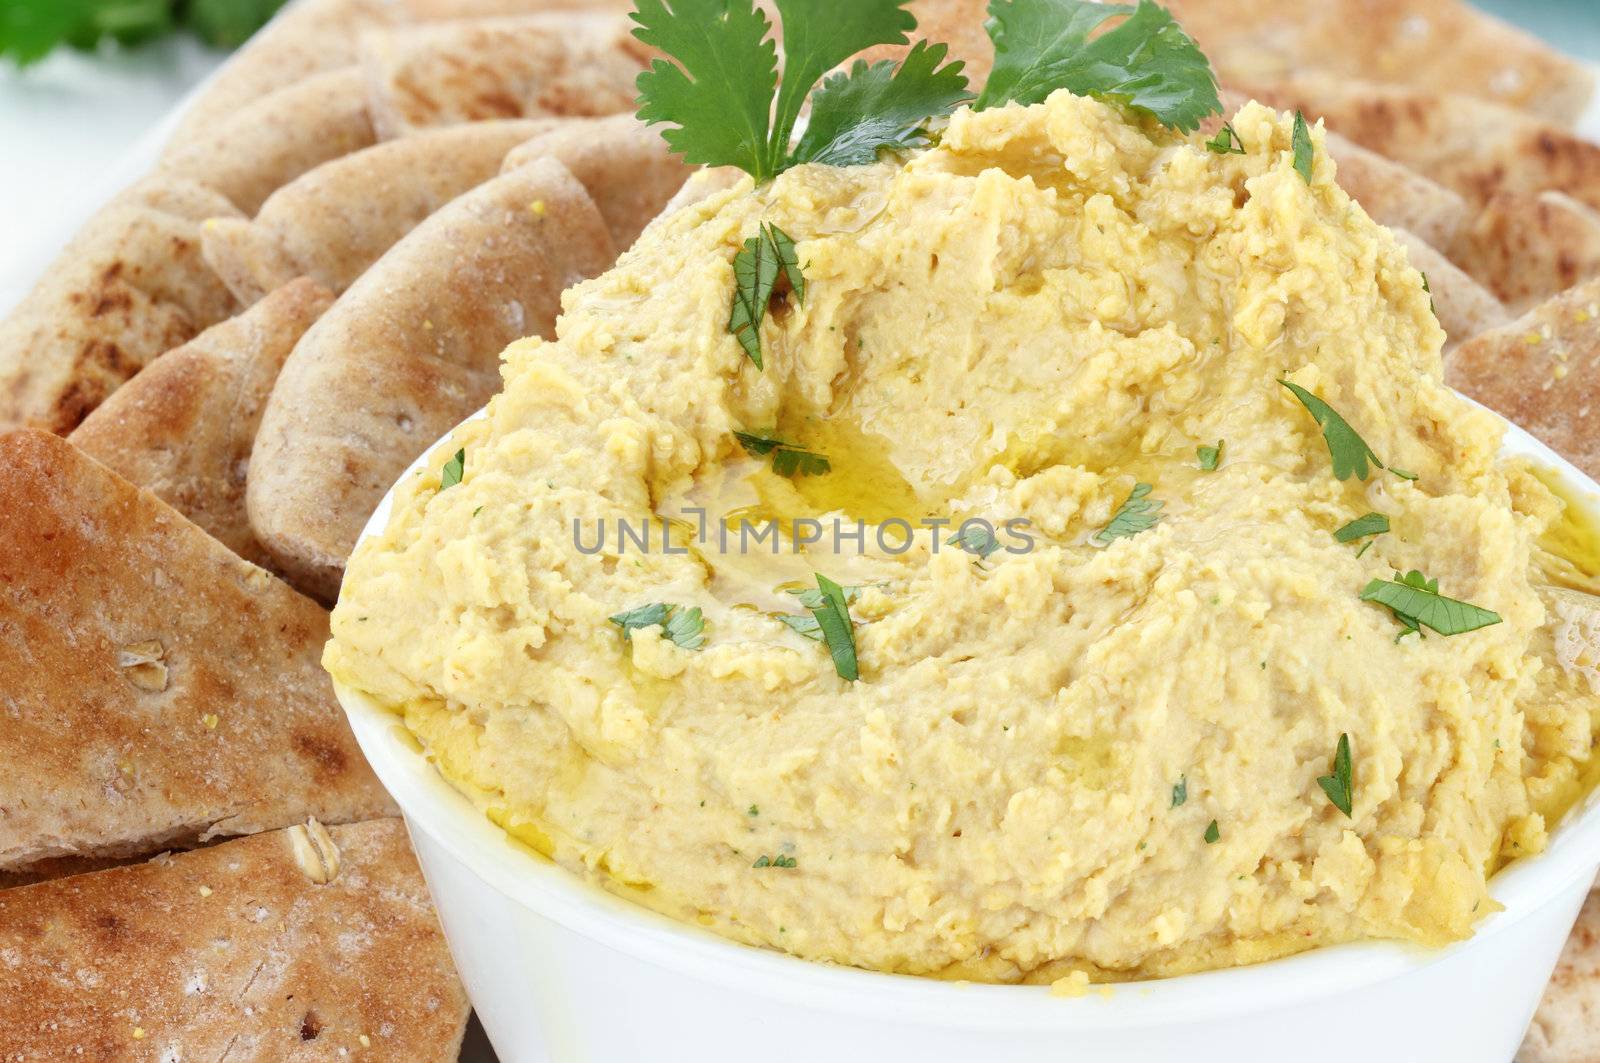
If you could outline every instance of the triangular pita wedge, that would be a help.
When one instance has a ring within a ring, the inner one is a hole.
[[[605,118],[571,120],[532,139],[509,153],[504,161],[507,173],[542,157],[553,158],[567,167],[595,200],[619,252],[630,247],[647,224],[659,215],[695,169],[669,150],[658,129],[648,128],[631,114],[620,114]]]
[[[1526,33],[1459,0],[1169,0],[1168,7],[1210,58],[1220,78],[1230,83],[1261,84],[1314,76],[1392,83],[1431,92],[1464,94],[1522,110],[1568,125],[1582,113],[1594,91],[1594,76],[1584,64],[1563,54]]]
[[[1558,961],[1554,972],[1514,1063],[1587,1063],[1600,1058],[1600,892],[1591,892],[1586,900]]]
[[[469,191],[416,228],[363,275],[304,337],[291,355],[268,404],[251,461],[247,499],[252,525],[278,565],[299,587],[328,601],[335,597],[346,559],[371,511],[406,466],[446,431],[486,402],[499,385],[499,356],[504,347],[521,336],[551,335],[564,288],[606,270],[616,256],[603,220],[584,188],[557,161],[542,159]]]
[[[1327,133],[1325,142],[1329,153],[1336,162],[1338,183],[1380,224],[1406,230],[1435,248],[1450,247],[1465,223],[1469,212],[1466,201],[1458,194],[1399,164],[1334,133]]]
[[[1563,128],[1509,108],[1467,96],[1442,94],[1354,82],[1307,79],[1293,82],[1240,86],[1247,94],[1285,110],[1302,110],[1308,120],[1325,119],[1329,128],[1462,194],[1470,202],[1481,205],[1503,190],[1531,194],[1556,189],[1600,210],[1600,147]]]
[[[263,97],[197,133],[192,139],[171,146],[161,162],[161,172],[193,180],[223,195],[240,210],[252,215],[272,192],[319,165],[371,145],[375,139],[358,67],[350,67],[318,74]]]
[[[1600,273],[1600,213],[1562,193],[1553,191],[1534,194],[1507,192],[1496,195],[1458,239],[1451,256],[1518,313]]]
[[[985,28],[990,0],[911,0],[907,7],[917,20],[917,27],[908,35],[911,42],[906,45],[884,45],[870,48],[840,66],[847,69],[859,58],[874,63],[886,59],[899,61],[919,39],[947,45],[949,60],[962,60],[970,89],[975,92],[986,82],[994,62],[994,46]]]
[[[1436,249],[1405,230],[1393,229],[1395,235],[1406,249],[1411,265],[1423,273],[1430,290],[1436,316],[1447,337],[1445,347],[1447,351],[1478,334],[1505,324],[1511,317],[1495,297]]]
[[[632,21],[620,14],[557,13],[510,18],[431,23],[370,33],[363,38],[363,61],[374,122],[382,139],[397,137],[421,128],[492,119],[549,116],[595,116],[634,110],[636,93],[635,82],[651,53],[631,35]]]
[[[282,365],[297,340],[332,302],[332,293],[303,278],[279,289],[239,316],[213,327],[185,345],[158,358],[85,420],[70,438],[75,445],[131,482],[146,487],[246,560],[265,565],[268,559],[249,526],[244,499],[246,471],[261,414]]]
[[[469,1009],[401,821],[383,819],[330,829],[314,822],[143,863],[0,892],[0,1014],[7,1059],[50,1060],[77,1059],[259,1063],[365,1060],[454,1063]]]
[[[307,276],[339,294],[399,239],[446,203],[497,174],[507,150],[557,123],[558,119],[485,121],[424,131],[326,162],[271,194],[253,220],[231,218],[209,221],[201,232],[204,257],[241,301],[247,304],[296,277]]]
[[[206,217],[237,214],[227,199],[190,181],[152,178],[129,189],[97,213],[46,270],[32,292],[0,322],[0,430],[25,424],[59,432],[69,431],[110,394],[156,356],[187,341],[233,312],[235,299],[201,259],[199,230]]]
[[[52,434],[23,429],[0,438],[0,676],[0,869],[63,856],[124,856],[286,825],[311,815],[337,823],[387,814],[393,806],[365,763],[318,662],[329,629],[325,611],[261,569],[240,559],[147,491],[141,491]]]
[[[1446,361],[1447,382],[1523,427],[1592,477],[1600,475],[1600,278],[1586,282],[1536,307],[1515,322],[1476,337],[1454,351]]]

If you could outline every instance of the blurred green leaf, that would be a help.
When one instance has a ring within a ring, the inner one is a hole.
[[[226,48],[239,47],[273,15],[286,0],[0,0],[0,58],[9,58],[21,67],[37,62],[61,45],[92,51],[108,38],[124,45],[137,45],[168,34],[182,26],[190,29],[209,45]]]

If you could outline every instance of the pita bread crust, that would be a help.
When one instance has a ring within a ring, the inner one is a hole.
[[[631,35],[633,23],[623,15],[555,13],[521,17],[433,23],[369,33],[363,38],[362,51],[373,120],[382,139],[392,139],[423,128],[494,119],[552,116],[598,116],[633,110],[635,103],[635,83],[651,52]]]
[[[1517,313],[1592,277],[1600,276],[1600,213],[1558,191],[1533,194],[1502,192],[1491,199],[1470,227],[1460,235],[1451,255]]]
[[[1511,324],[1479,336],[1458,348],[1446,361],[1446,381],[1524,428],[1592,477],[1600,474],[1600,280],[1595,278],[1539,305]]]
[[[0,324],[0,430],[25,425],[66,433],[152,359],[232,314],[236,302],[201,258],[199,232],[205,218],[238,214],[225,198],[190,181],[154,177],[132,187],[95,214],[48,268],[36,286]]]
[[[376,142],[359,68],[349,67],[318,74],[263,97],[197,133],[192,139],[171,145],[160,165],[161,172],[189,178],[219,193],[246,214],[254,214],[272,192],[323,163],[355,152]]]
[[[629,249],[647,225],[656,218],[696,169],[671,152],[659,131],[646,126],[629,113],[604,118],[568,120],[512,150],[505,158],[504,168],[507,173],[545,156],[564,164],[592,196],[610,231],[612,242],[619,252]]]
[[[1600,1057],[1600,892],[1591,892],[1585,901],[1516,1059],[1516,1063],[1587,1063]]]
[[[584,188],[557,161],[544,158],[460,196],[409,234],[363,275],[304,336],[291,355],[267,406],[251,460],[246,502],[253,528],[277,563],[299,587],[327,601],[335,598],[346,560],[367,517],[404,468],[445,432],[484,404],[499,386],[499,354],[510,342],[528,335],[552,336],[562,290],[609,267],[616,256],[602,218]]]
[[[1374,220],[1385,226],[1404,229],[1434,248],[1450,248],[1465,224],[1469,213],[1465,200],[1458,194],[1407,168],[1334,133],[1327,133],[1326,145],[1337,166],[1337,181],[1352,198],[1356,199]]]
[[[229,219],[208,223],[201,232],[204,257],[241,301],[247,304],[296,277],[307,276],[339,294],[404,235],[451,200],[496,175],[507,152],[521,142],[553,127],[559,119],[492,121],[428,130],[326,162],[271,194],[253,220]]]
[[[1511,317],[1494,296],[1438,251],[1409,232],[1396,228],[1393,233],[1405,248],[1411,265],[1423,273],[1433,298],[1435,313],[1447,337],[1444,350],[1449,351],[1459,344],[1485,331],[1505,324]]]
[[[161,356],[85,420],[69,439],[83,451],[133,483],[150,490],[246,560],[263,565],[269,560],[250,528],[244,505],[245,473],[261,413],[284,361],[302,334],[332,302],[333,294],[304,278],[284,286],[241,315],[213,327],[188,344]]]
[[[59,856],[129,857],[217,837],[279,827],[313,815],[332,823],[389,814],[393,806],[362,757],[319,663],[328,632],[326,612],[267,573],[241,560],[153,495],[132,486],[55,435],[23,429],[0,438],[0,647],[0,764],[0,871]]]
[[[277,831],[138,864],[0,892],[0,1022],[5,1030],[7,1059],[51,1061],[78,1057],[135,1061],[226,1059],[231,1063],[306,1063],[368,1058],[440,1063],[456,1060],[468,1007],[401,822],[384,819],[329,829],[339,855],[339,873],[326,883],[315,883],[296,861],[289,831]]]

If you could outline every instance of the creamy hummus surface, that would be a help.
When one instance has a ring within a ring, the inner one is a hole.
[[[505,390],[398,490],[391,523],[352,558],[325,662],[336,678],[395,708],[448,776],[509,830],[564,865],[654,907],[748,942],[861,968],[998,981],[1135,978],[1239,964],[1351,939],[1460,940],[1494,907],[1485,879],[1507,860],[1542,848],[1547,828],[1581,791],[1598,704],[1571,648],[1590,619],[1583,531],[1531,469],[1497,459],[1501,423],[1441,384],[1441,331],[1401,247],[1340,190],[1317,131],[1310,181],[1294,168],[1291,118],[1251,105],[1233,120],[1244,154],[1221,154],[1061,91],[1042,105],[956,113],[933,148],[865,167],[801,166],[758,188],[748,180],[659,219],[612,272],[569,291],[557,341],[523,340],[506,352]],[[736,252],[767,222],[794,237],[806,291],[783,296],[762,328],[763,370],[728,333]],[[1406,628],[1362,588],[1413,569],[1502,622],[1449,636]],[[816,571],[850,588],[860,680],[841,679],[828,647],[788,625]],[[1319,424],[1281,379],[1328,403],[1388,467],[1337,480]],[[823,542],[721,550],[715,532],[738,518],[827,524]],[[916,523],[975,516],[1032,522],[982,559]],[[656,602],[703,611],[703,645],[679,645],[659,624],[625,631],[609,618]],[[782,476],[733,434],[756,433],[826,456],[828,472]],[[1138,483],[1161,505],[1153,527],[1097,542]],[[618,544],[616,528],[673,519],[672,551]],[[1349,815],[1324,787],[1342,734],[1351,748]],[[1389,531],[1343,543],[1333,533],[1368,512],[1387,516]],[[833,519],[868,522],[863,546],[832,538]],[[465,473],[441,490],[441,470],[460,449]],[[916,531],[879,540],[873,529],[897,517]]]

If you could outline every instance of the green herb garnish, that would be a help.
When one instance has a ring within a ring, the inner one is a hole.
[[[1335,478],[1342,481],[1353,475],[1364,482],[1369,474],[1369,463],[1381,469],[1385,467],[1361,436],[1335,411],[1326,403],[1303,388],[1286,380],[1279,380],[1280,384],[1289,390],[1311,414],[1322,430],[1332,461]]]
[[[1146,483],[1137,483],[1128,498],[1116,511],[1107,526],[1093,535],[1090,540],[1097,545],[1106,546],[1116,539],[1131,537],[1156,525],[1160,519],[1159,512],[1164,505],[1162,501],[1149,498],[1152,486]]]
[[[837,674],[848,682],[859,679],[857,652],[845,589],[819,572],[816,576],[819,593],[817,597],[802,595],[801,600],[810,610],[824,641],[829,649]]]
[[[665,635],[678,646],[687,650],[700,650],[705,646],[704,621],[701,607],[688,608],[668,603],[651,603],[609,617],[609,621],[621,627],[624,639],[631,640],[632,631],[659,625],[663,627]]]
[[[1204,143],[1208,151],[1218,154],[1245,154],[1246,152],[1241,140],[1230,122],[1224,122],[1221,128],[1214,137]]]
[[[1196,451],[1199,467],[1203,471],[1214,471],[1218,468],[1225,441],[1219,440],[1215,446],[1197,446]]]
[[[836,73],[817,86],[827,72],[868,47],[906,43],[917,20],[904,8],[908,0],[778,0],[785,62],[780,86],[777,51],[768,19],[750,0],[669,0],[637,0],[635,37],[665,54],[637,79],[639,116],[646,124],[667,123],[664,137],[672,149],[693,164],[739,167],[762,183],[795,164],[812,161],[839,164],[871,161],[878,150],[919,144],[926,121],[951,112],[969,97],[961,62],[940,65],[948,52],[943,45],[918,45],[901,64],[856,62],[848,73]],[[794,127],[810,96],[809,126],[798,146],[792,146]]]
[[[805,295],[805,280],[799,264],[793,239],[774,225],[763,223],[757,235],[748,239],[734,259],[735,286],[728,329],[758,369],[764,369],[760,337],[760,327],[770,309],[772,299],[779,289],[780,279],[786,283],[798,301],[803,303]]]
[[[1207,115],[1221,112],[1216,80],[1207,59],[1171,14],[1152,0],[1139,0],[1137,6],[1095,3],[1090,0],[990,0],[987,28],[995,47],[994,68],[975,106],[979,110],[1014,102],[1026,105],[1040,102],[1060,88],[1079,95],[1100,97],[1154,117],[1162,124],[1182,132],[1193,132]],[[1106,21],[1127,15],[1119,25],[1095,35]]]
[[[1170,808],[1176,808],[1181,806],[1187,801],[1187,786],[1186,775],[1181,775],[1179,781],[1172,787]]]
[[[1332,804],[1348,817],[1352,817],[1353,799],[1353,785],[1351,751],[1348,734],[1342,734],[1338,740],[1331,775],[1320,777],[1316,780]]]
[[[1308,184],[1313,180],[1313,156],[1314,148],[1309,129],[1302,112],[1296,110],[1292,135],[1293,167]]]
[[[213,47],[233,48],[242,44],[274,15],[286,0],[6,0],[0,4],[0,58],[10,57],[18,66],[26,66],[43,58],[61,44],[90,52],[108,38],[126,46],[140,44],[185,28]]]
[[[464,466],[465,456],[464,449],[460,449],[443,467],[441,472],[440,491],[461,483],[464,475]]]
[[[1333,533],[1336,540],[1341,543],[1348,543],[1367,536],[1382,534],[1390,531],[1390,523],[1386,515],[1373,512],[1356,519],[1338,529]]]
[[[956,534],[946,540],[946,545],[958,546],[963,550],[981,559],[985,559],[999,549],[1000,545],[992,529],[978,522],[968,522],[963,524]]]
[[[791,869],[798,865],[795,857],[780,855],[774,856],[761,855],[752,865],[753,868],[765,868],[769,867]]]
[[[831,464],[824,455],[798,447],[779,439],[735,430],[734,435],[744,449],[753,456],[760,457],[771,455],[773,472],[786,477],[819,475],[831,472]]]
[[[1361,592],[1360,599],[1387,606],[1409,631],[1426,627],[1444,636],[1456,635],[1501,623],[1502,619],[1496,612],[1438,594],[1438,580],[1429,580],[1420,571],[1412,570],[1403,576],[1397,573],[1395,580],[1372,580]]]
[[[1214,819],[1208,824],[1204,834],[1204,840],[1206,844],[1214,844],[1220,840],[1220,831],[1218,821]]]

